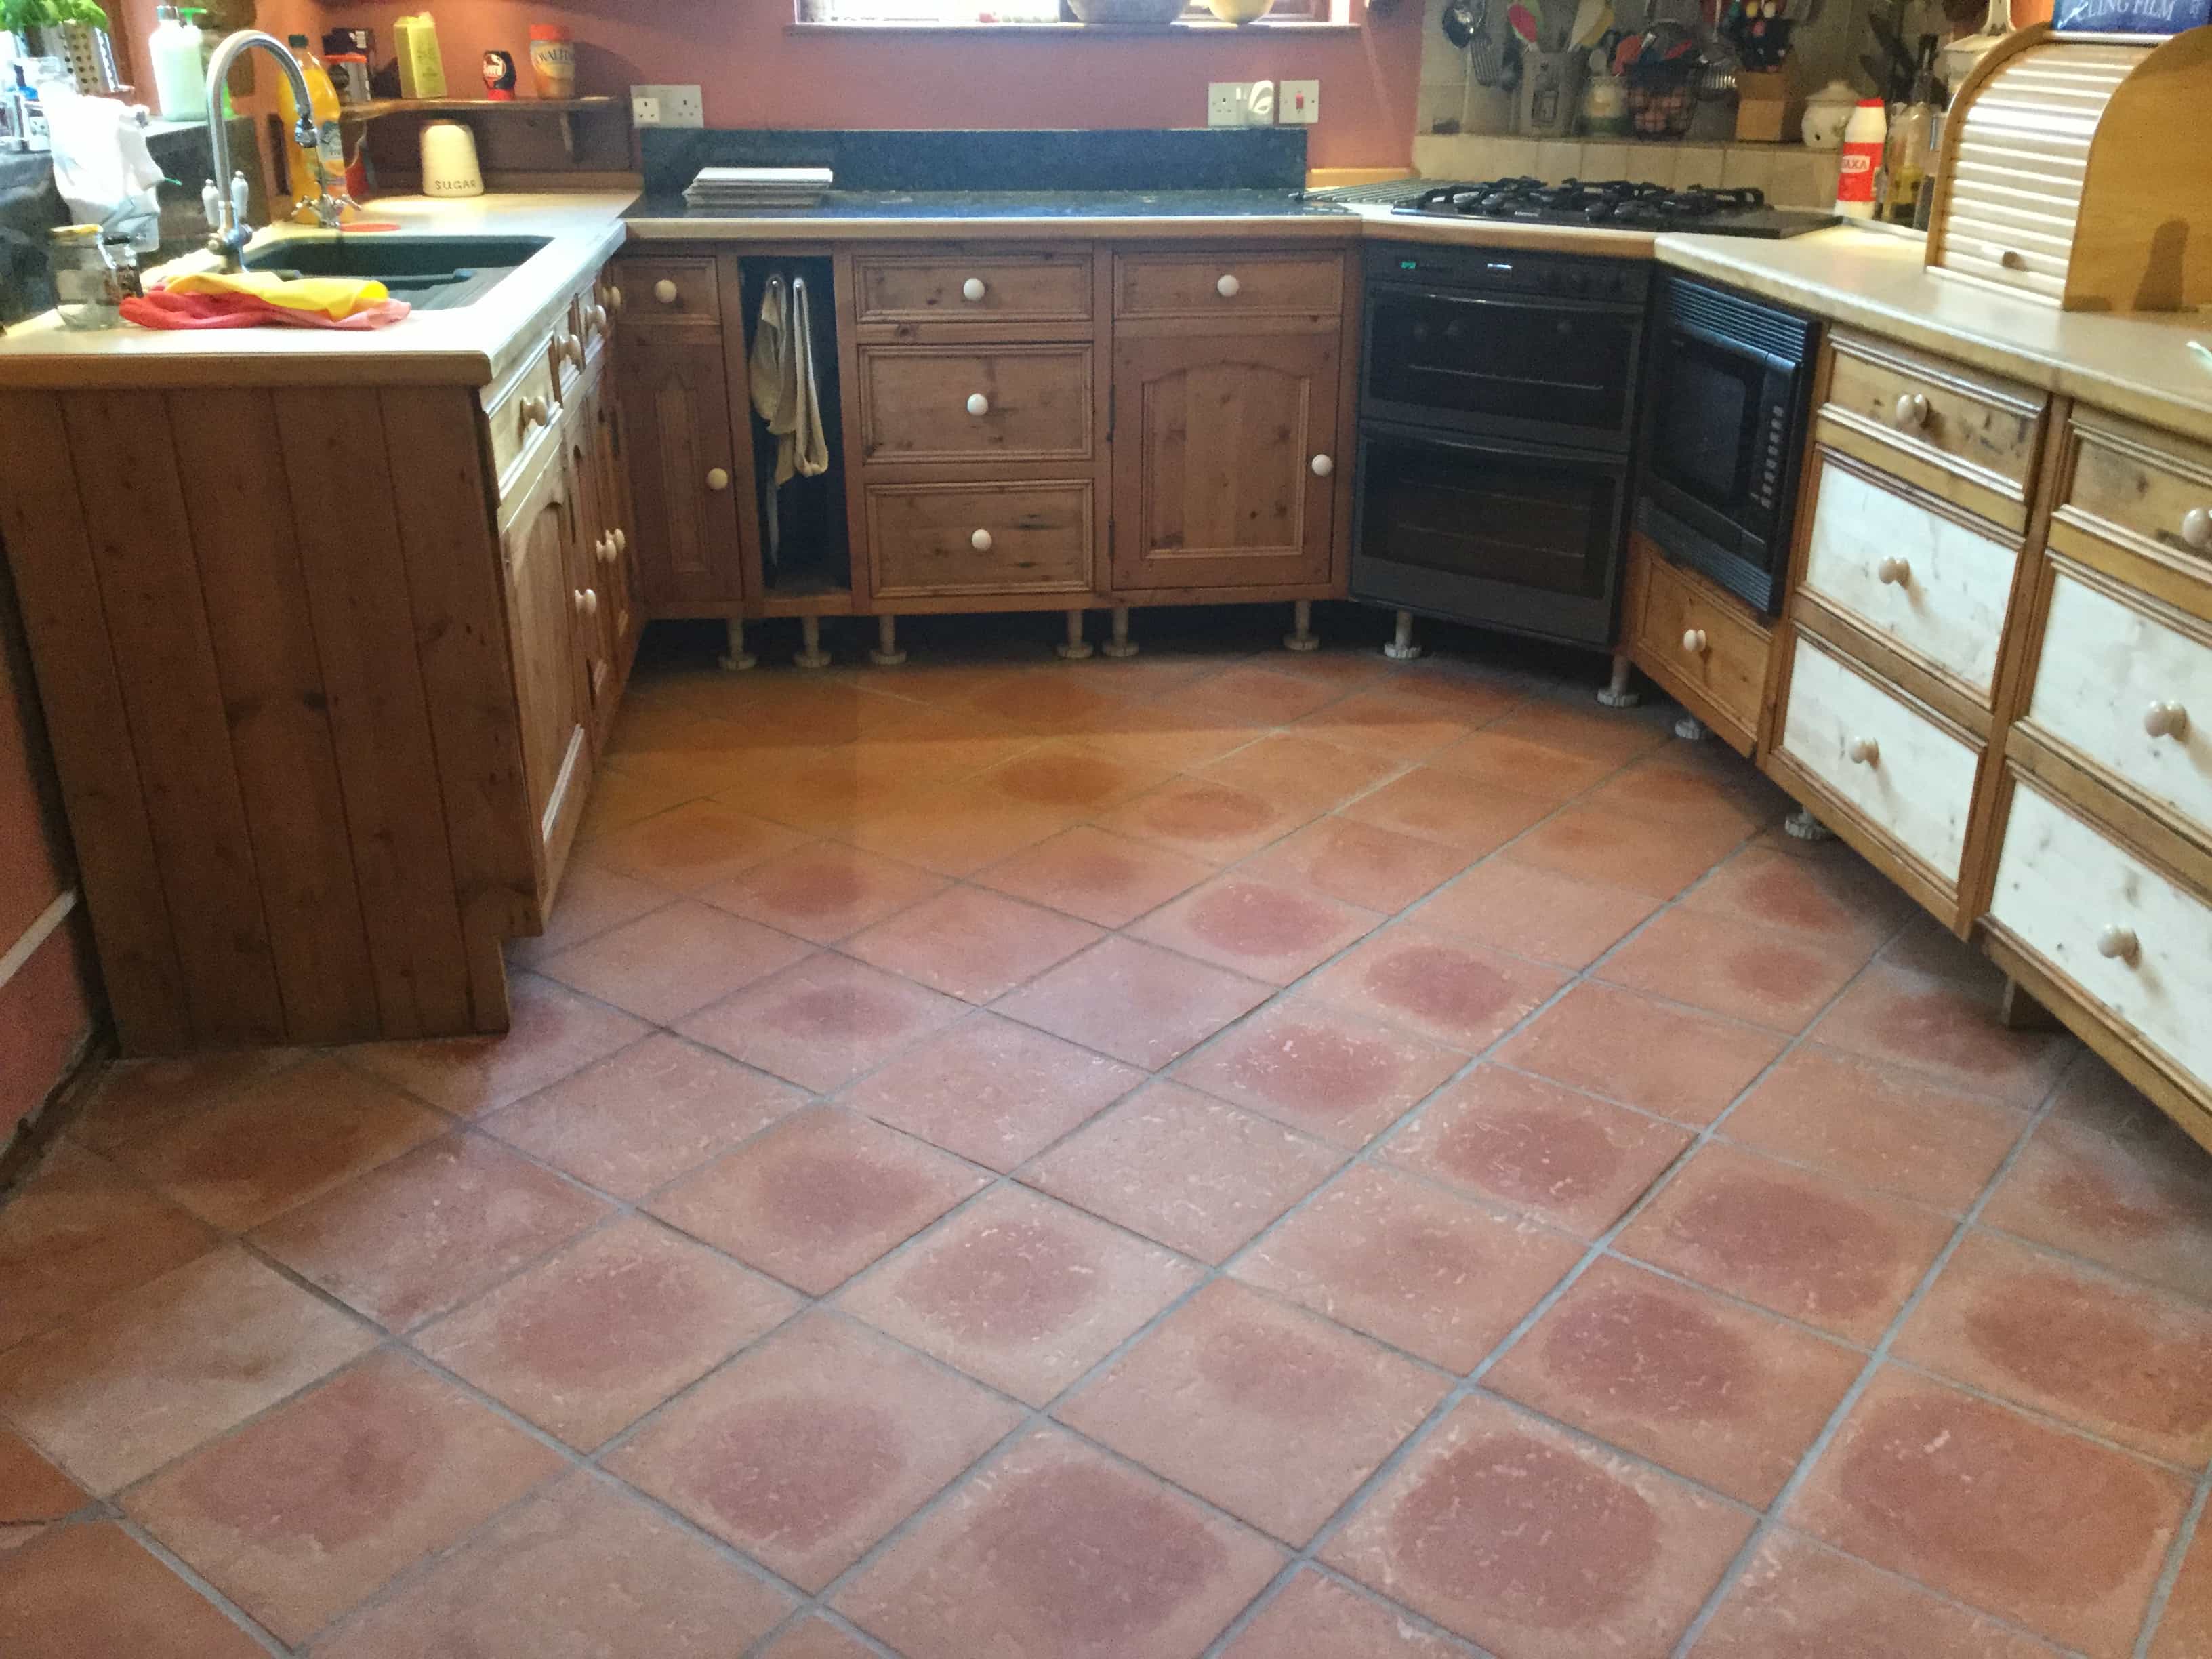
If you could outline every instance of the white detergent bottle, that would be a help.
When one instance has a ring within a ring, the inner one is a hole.
[[[178,121],[202,121],[207,118],[206,70],[203,31],[176,6],[166,5],[156,7],[157,24],[149,39],[149,62],[161,112],[164,118]]]

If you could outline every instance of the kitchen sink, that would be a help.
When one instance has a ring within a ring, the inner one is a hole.
[[[276,272],[289,276],[334,276],[374,280],[384,283],[393,296],[422,309],[452,309],[466,306],[483,297],[550,242],[545,238],[374,234],[351,235],[342,233],[331,237],[291,237],[246,252],[243,263],[248,270]]]

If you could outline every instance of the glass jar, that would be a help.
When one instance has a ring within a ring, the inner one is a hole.
[[[50,236],[49,268],[60,319],[67,328],[88,331],[120,327],[119,305],[126,289],[104,246],[99,226],[71,225],[53,229]],[[135,256],[131,262],[135,276]]]

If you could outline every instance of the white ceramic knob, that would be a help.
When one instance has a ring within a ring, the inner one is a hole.
[[[571,336],[562,337],[556,346],[557,354],[562,360],[580,368],[585,360],[585,348],[580,339]]]
[[[1241,292],[1241,282],[1235,275],[1224,273],[1217,281],[1216,287],[1218,294],[1223,298],[1234,298]]]
[[[1909,562],[1902,557],[1891,556],[1883,558],[1876,567],[1877,580],[1883,584],[1904,587],[1910,585],[1911,573]]]
[[[610,322],[609,308],[604,304],[595,304],[586,313],[586,319],[592,328],[602,336],[607,331]]]
[[[618,527],[611,532],[611,538],[617,555],[627,552],[627,535],[625,531]]]
[[[967,398],[965,407],[971,416],[981,417],[988,414],[990,408],[989,399],[981,393],[975,393]]]
[[[520,419],[526,429],[532,426],[542,427],[549,425],[551,418],[551,407],[544,398],[531,397],[524,399],[520,407]]]
[[[2190,725],[2188,712],[2184,705],[2172,702],[2153,702],[2146,710],[2143,721],[2144,732],[2152,738],[2172,738],[2179,740],[2186,737]]]
[[[2191,549],[2201,551],[2212,551],[2212,508],[2200,507],[2188,510],[2181,520],[2180,533],[2183,542]]]
[[[994,539],[990,532],[985,529],[977,529],[971,534],[970,544],[973,549],[980,552],[989,552],[994,545]]]
[[[1879,765],[1880,748],[1877,739],[1868,737],[1852,738],[1848,744],[1847,752],[1849,759],[1855,763],[1870,766]]]
[[[1682,647],[1686,653],[1695,655],[1705,653],[1709,641],[1706,633],[1701,629],[1692,629],[1686,631],[1682,639]]]
[[[1893,423],[1902,429],[1916,429],[1926,424],[1930,411],[1928,399],[1920,393],[1905,393],[1898,398],[1893,412]]]
[[[606,303],[609,309],[617,313],[624,310],[626,301],[623,290],[619,285],[610,284],[606,290]]]
[[[963,298],[969,302],[979,302],[986,297],[987,285],[981,278],[970,277],[963,282],[962,290]]]
[[[2134,930],[2113,923],[2102,929],[2097,941],[2098,952],[2105,958],[2133,963],[2140,955],[2140,942]]]
[[[1326,478],[1333,475],[1334,465],[1333,458],[1325,454],[1314,456],[1310,463],[1310,471],[1317,477]]]
[[[612,565],[617,556],[612,537],[609,535],[601,538],[596,545],[596,555],[601,564]]]
[[[679,290],[677,284],[672,279],[663,278],[657,283],[654,289],[655,298],[665,306],[674,306],[679,298]]]
[[[706,482],[709,489],[716,493],[722,493],[729,489],[731,483],[731,474],[724,468],[715,467],[708,473]]]
[[[587,617],[596,617],[599,608],[599,598],[595,590],[587,588],[577,590],[574,595],[575,605],[580,613]]]

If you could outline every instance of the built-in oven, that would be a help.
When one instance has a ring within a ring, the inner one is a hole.
[[[1358,599],[1601,648],[1613,641],[1628,507],[1650,274],[1641,261],[1412,244],[1369,244],[1352,592]]]
[[[1654,308],[1636,514],[1637,526],[1663,554],[1703,573],[1764,612],[1778,613],[1783,595],[1819,329],[1811,319],[1698,282],[1670,275],[1662,277]]]

